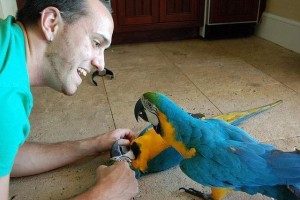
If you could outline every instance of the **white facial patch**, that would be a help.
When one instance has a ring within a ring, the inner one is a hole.
[[[151,112],[146,109],[145,112],[147,116],[148,120],[152,125],[157,126],[159,123],[158,116],[155,114]]]

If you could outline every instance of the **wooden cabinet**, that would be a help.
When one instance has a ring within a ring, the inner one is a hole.
[[[249,22],[257,22],[259,10],[259,0],[210,0],[209,9],[209,19],[208,24],[228,23]]]
[[[218,38],[247,36],[253,34],[261,12],[266,0],[205,0],[205,9],[204,22],[200,29],[200,35],[205,38]]]
[[[169,22],[190,21],[195,21],[200,22],[200,9],[199,5],[200,1],[196,0],[161,0],[160,3],[160,22]]]
[[[145,41],[170,40],[190,38],[195,38],[199,36],[199,31],[202,38],[217,38],[245,36],[253,34],[256,25],[259,20],[259,17],[264,10],[266,5],[266,0],[106,0],[106,2],[112,6],[112,14],[115,24],[115,28],[113,38],[113,43],[141,42]],[[19,9],[23,5],[24,0],[16,0]]]
[[[147,41],[164,40],[164,38],[175,39],[179,39],[189,37],[197,37],[199,33],[199,28],[203,22],[204,12],[204,0],[112,0],[111,2],[113,11],[113,15],[115,23],[115,29],[113,43],[132,42],[147,40]],[[190,32],[187,30],[190,29]]]
[[[157,9],[159,6],[159,0],[136,0],[138,1],[132,0],[117,0],[116,4],[117,6],[118,27],[119,26],[136,25],[149,24],[158,23],[159,21],[159,10]]]

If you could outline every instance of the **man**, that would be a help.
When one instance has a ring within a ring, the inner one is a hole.
[[[38,86],[45,85],[67,95],[73,95],[82,81],[81,76],[84,76],[93,69],[102,70],[104,66],[104,50],[110,46],[113,30],[113,21],[110,13],[103,3],[98,0],[50,0],[46,1],[40,0],[29,0],[17,14],[18,22],[13,17],[9,17],[5,20],[0,20],[0,47],[1,51],[0,58],[0,195],[1,199],[8,199],[10,176],[15,177],[32,175],[48,171],[68,164],[87,156],[96,155],[109,150],[115,141],[119,140],[119,145],[128,145],[135,137],[130,129],[120,129],[91,138],[79,141],[65,142],[54,144],[41,144],[25,142],[30,130],[28,119],[33,103],[30,86]],[[84,193],[76,197],[76,199],[130,199],[138,193],[138,185],[133,172],[125,162],[119,162],[109,167],[101,166],[97,169],[97,181],[95,185]]]

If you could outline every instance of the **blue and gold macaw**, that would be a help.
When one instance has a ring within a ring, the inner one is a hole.
[[[144,94],[141,99],[137,102],[135,109],[136,119],[139,116],[146,121],[149,121],[153,126],[154,131],[159,134],[166,143],[170,145],[180,153],[183,158],[180,162],[180,168],[185,174],[195,181],[205,186],[212,187],[212,195],[213,199],[218,200],[222,199],[227,193],[227,188],[252,194],[260,193],[273,198],[283,200],[287,200],[299,199],[298,189],[300,184],[300,154],[297,152],[283,152],[270,145],[261,143],[253,138],[243,130],[221,119],[198,119],[193,117],[162,94],[150,92]],[[155,141],[150,145],[156,146]]]
[[[183,158],[179,152],[178,152],[171,146],[164,141],[160,135],[155,132],[152,125],[150,125],[144,129],[132,143],[130,147],[134,154],[136,158],[132,161],[132,165],[137,171],[137,177],[140,177],[141,175],[163,171],[173,167],[177,166]],[[239,125],[244,121],[248,119],[277,105],[283,101],[278,101],[273,103],[263,106],[256,108],[251,109],[244,111],[232,112],[213,117],[213,118],[218,119],[222,119],[233,125]],[[192,117],[202,119],[206,116],[200,113],[194,114],[189,113]]]

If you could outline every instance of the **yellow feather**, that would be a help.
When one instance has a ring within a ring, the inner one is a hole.
[[[134,140],[138,145],[142,153],[139,155],[137,159],[133,160],[132,165],[134,167],[138,169],[144,173],[147,168],[147,162],[155,157],[164,150],[170,146],[165,142],[159,134],[157,134],[153,128],[151,128],[141,137],[139,137]]]
[[[233,189],[219,188],[211,188],[212,194],[214,200],[221,200],[228,194],[228,190],[232,190]]]
[[[163,132],[167,132],[169,134],[163,135],[163,139],[169,144],[175,148],[184,158],[189,158],[193,157],[196,153],[196,149],[195,148],[187,149],[184,143],[176,141],[175,138],[175,130],[172,125],[172,124],[167,121],[167,117],[162,112],[158,112],[158,116],[162,126],[161,128],[165,131]]]

